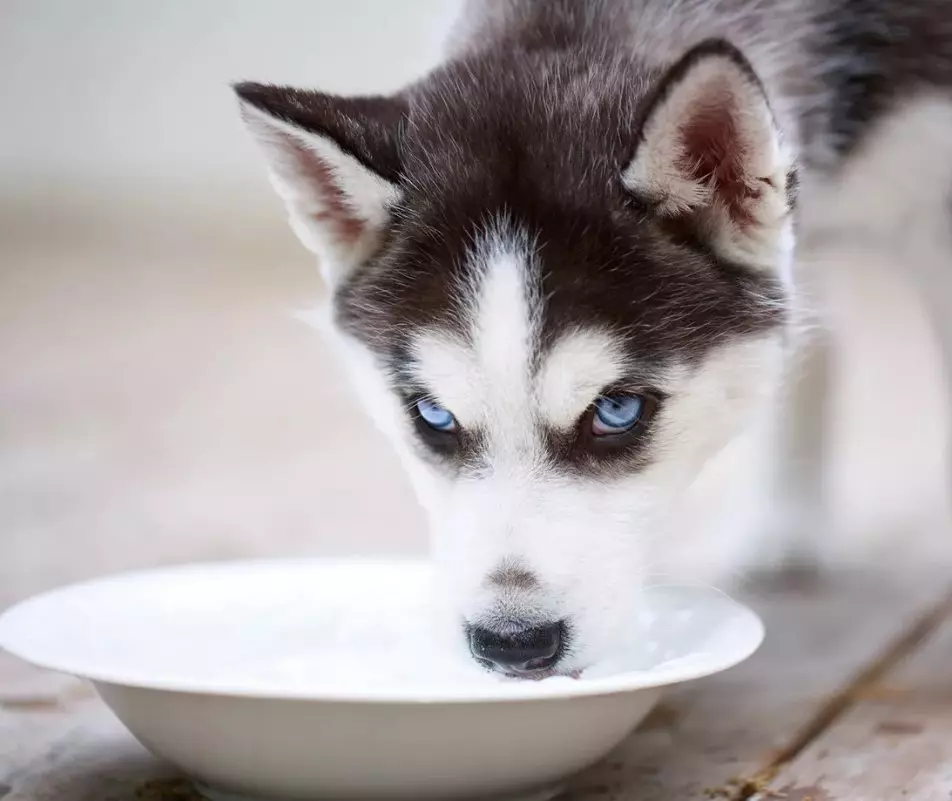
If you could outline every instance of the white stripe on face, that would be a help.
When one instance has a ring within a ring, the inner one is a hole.
[[[447,331],[435,328],[422,331],[414,338],[412,349],[415,379],[437,402],[452,412],[462,426],[471,428],[482,425],[484,416],[484,399],[482,395],[482,380],[469,343]]]
[[[495,234],[485,242],[478,256],[484,264],[478,295],[473,308],[473,344],[483,381],[481,393],[486,399],[490,440],[497,446],[525,447],[532,443],[532,371],[538,337],[538,319],[534,293],[531,288],[531,259],[525,240],[504,239]]]
[[[439,329],[424,330],[415,339],[413,348],[417,380],[466,427],[481,427],[496,446],[524,447],[532,443],[532,375],[538,336],[538,306],[533,286],[532,261],[527,238],[522,235],[502,232],[502,226],[496,225],[477,245],[470,257],[468,279],[461,285],[467,330],[462,337]]]

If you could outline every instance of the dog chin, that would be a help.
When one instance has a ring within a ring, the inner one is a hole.
[[[511,681],[539,681],[552,678],[563,678],[575,680],[582,678],[584,671],[581,669],[566,670],[558,668],[554,668],[547,670],[524,673],[516,672],[500,672],[499,675],[506,680]],[[492,668],[487,667],[487,671],[492,671]]]

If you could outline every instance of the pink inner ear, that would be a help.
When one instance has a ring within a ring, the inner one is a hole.
[[[709,187],[715,199],[723,206],[738,226],[753,222],[748,203],[762,196],[762,190],[757,184],[761,180],[749,173],[745,166],[749,164],[751,143],[746,140],[738,124],[738,112],[734,97],[719,97],[692,111],[691,118],[682,125],[680,133],[683,145],[683,157],[678,167],[693,180]]]
[[[295,162],[294,166],[299,176],[304,176],[317,195],[318,202],[310,216],[316,221],[331,228],[339,242],[344,245],[355,245],[364,232],[366,224],[354,211],[342,189],[332,168],[314,152],[296,142],[292,142],[288,149]]]

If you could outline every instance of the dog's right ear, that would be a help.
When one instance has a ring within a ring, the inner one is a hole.
[[[789,234],[795,182],[792,151],[786,146],[764,89],[746,58],[726,41],[710,40],[696,45],[668,70],[644,108],[645,114],[635,155],[622,176],[625,187],[665,217],[689,219],[720,254],[770,269],[786,265],[792,240]]]
[[[389,219],[391,208],[401,199],[398,139],[407,108],[403,99],[383,97],[345,98],[307,91],[254,83],[241,83],[234,86],[246,124],[264,150],[274,187],[287,206],[291,226],[307,248],[318,255],[325,278],[332,287],[372,254]]]

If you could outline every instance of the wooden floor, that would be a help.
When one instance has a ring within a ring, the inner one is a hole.
[[[742,666],[669,695],[642,726],[612,758],[571,782],[566,801],[754,801],[774,798],[789,801],[950,801],[952,792],[952,575],[923,573],[898,579],[884,574],[849,575],[751,587],[744,596],[766,619],[768,637],[760,653]],[[0,661],[0,798],[11,801],[181,801],[192,797],[189,786],[135,743],[85,686],[50,674],[39,674],[9,660]]]

